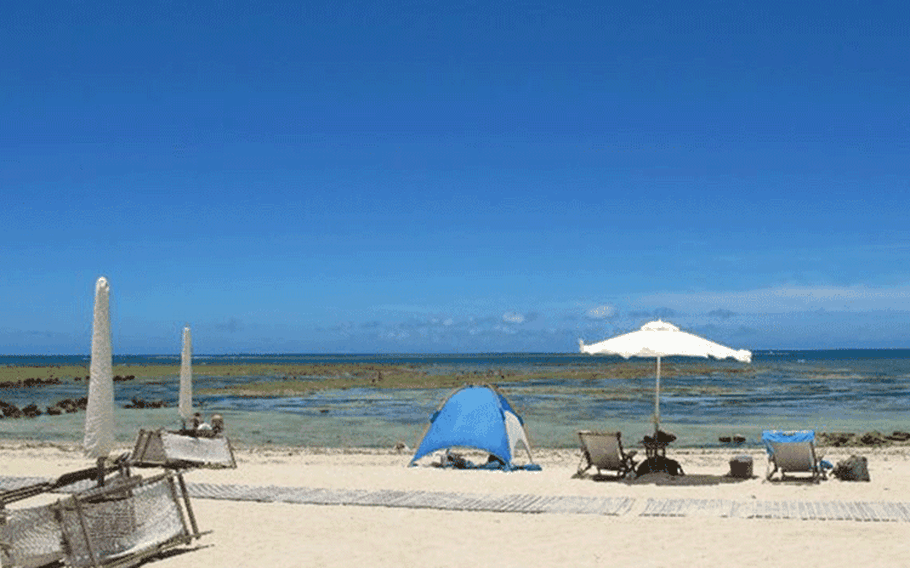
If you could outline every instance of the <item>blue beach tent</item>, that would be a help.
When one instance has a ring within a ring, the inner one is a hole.
[[[411,466],[419,459],[434,451],[456,447],[472,448],[485,451],[499,459],[504,464],[503,469],[517,469],[513,461],[519,446],[523,446],[531,462],[531,452],[523,422],[503,395],[490,386],[471,385],[459,389],[452,393],[430,418],[430,424],[411,461]]]

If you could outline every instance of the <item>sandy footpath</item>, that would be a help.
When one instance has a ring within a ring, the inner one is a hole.
[[[763,481],[766,461],[762,451],[718,450],[670,450],[689,475],[667,484],[631,483],[573,478],[580,455],[578,450],[537,450],[534,459],[544,467],[540,472],[463,471],[431,467],[429,457],[417,467],[407,467],[410,454],[381,450],[297,448],[248,448],[237,451],[238,470],[195,470],[185,476],[190,483],[297,486],[310,488],[422,490],[482,494],[521,494],[635,498],[636,508],[619,517],[578,514],[535,514],[468,512],[376,507],[303,505],[193,499],[193,505],[201,530],[213,530],[189,550],[182,549],[145,564],[159,568],[249,566],[598,566],[613,564],[633,566],[723,566],[727,565],[824,566],[908,566],[910,522],[813,521],[699,517],[659,518],[638,516],[641,504],[649,498],[679,498],[778,501],[882,501],[910,503],[910,447],[886,449],[828,450],[824,458],[834,463],[853,453],[868,457],[871,483],[853,483],[830,479],[819,484]],[[55,476],[92,465],[75,446],[0,441],[0,476]],[[756,478],[736,483],[721,482],[730,458],[743,452],[753,456]]]

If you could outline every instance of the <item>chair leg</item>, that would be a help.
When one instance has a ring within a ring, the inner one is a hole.
[[[581,460],[577,468],[577,475],[583,475],[591,466],[587,453],[583,451],[582,455]]]

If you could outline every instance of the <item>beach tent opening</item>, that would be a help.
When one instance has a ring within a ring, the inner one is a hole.
[[[529,461],[532,461],[530,447],[522,420],[503,395],[490,386],[471,385],[459,389],[451,394],[430,418],[430,424],[411,461],[411,466],[419,459],[434,451],[456,447],[472,448],[488,452],[504,464],[504,469],[516,469],[514,459],[518,450],[522,445],[527,453]]]

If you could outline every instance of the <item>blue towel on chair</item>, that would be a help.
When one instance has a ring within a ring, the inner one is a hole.
[[[767,430],[762,432],[762,441],[766,447],[768,454],[774,454],[770,442],[783,443],[814,442],[815,438],[814,430],[809,430],[789,432],[774,430]]]

